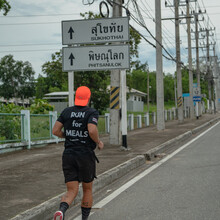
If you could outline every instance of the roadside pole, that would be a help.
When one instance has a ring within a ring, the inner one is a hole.
[[[207,68],[208,84],[208,88],[209,102],[212,103],[212,79],[210,67],[210,62],[209,47],[209,29],[206,29],[206,36],[207,44],[206,42],[207,52]],[[209,114],[210,113],[212,113],[212,108],[211,106]]]
[[[194,117],[194,112],[193,95],[193,80],[192,63],[192,56],[191,39],[191,29],[190,24],[191,20],[189,10],[189,1],[186,2],[187,6],[187,27],[188,43],[188,55],[189,71],[189,90],[190,98],[189,96],[190,113],[190,118],[193,119]]]
[[[112,70],[111,73],[111,92],[118,91],[117,95],[114,97],[118,98],[118,105],[114,108],[110,108],[110,140],[109,140],[111,145],[119,145],[121,142],[122,133],[121,132],[121,124],[120,111],[121,103],[119,97],[115,97],[120,95],[120,70]],[[122,0],[114,0],[113,5],[113,16],[111,17],[122,17],[122,7],[119,6],[122,4]],[[111,97],[113,94],[111,93]]]
[[[128,148],[127,143],[127,103],[126,98],[127,94],[126,81],[126,70],[121,70],[121,75],[120,73],[121,81],[121,110],[122,118],[121,122],[122,132],[122,147],[126,149]]]
[[[178,120],[181,124],[183,121],[183,106],[182,89],[182,79],[181,66],[180,49],[180,38],[179,21],[179,1],[174,1],[175,7],[175,28],[176,46],[176,59],[177,65],[176,63],[177,81],[177,92],[178,100],[177,98],[178,112]]]
[[[149,102],[150,98],[149,89],[150,84],[149,86],[149,71],[147,71],[147,112],[149,115]]]
[[[163,130],[165,129],[164,112],[164,90],[163,73],[163,69],[162,50],[162,40],[161,21],[161,0],[155,0],[155,6],[156,28],[156,65],[157,91],[157,129],[158,131]]]
[[[74,105],[74,72],[72,71],[70,72],[68,72],[68,83],[69,97],[69,107]]]

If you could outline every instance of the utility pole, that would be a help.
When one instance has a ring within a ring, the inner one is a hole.
[[[198,13],[195,13],[195,32],[196,48],[196,67],[197,83],[197,87],[199,91],[200,95],[201,95],[200,79],[200,73],[199,58],[199,39],[198,24]],[[201,102],[198,103],[199,115],[201,114]]]
[[[189,96],[190,113],[190,118],[193,119],[194,117],[194,112],[193,95],[193,79],[192,62],[192,56],[191,39],[191,24],[190,26],[191,20],[189,10],[189,1],[186,1],[187,7],[187,28],[188,44],[188,56],[189,72],[189,90],[190,98]]]
[[[212,80],[210,68],[210,62],[209,47],[209,31],[210,30],[206,29],[206,35],[207,43],[206,41],[207,53],[207,70],[208,82],[208,86],[209,102],[211,105],[212,101]],[[212,109],[211,107],[209,112],[212,113]]]
[[[179,21],[179,1],[177,0],[174,1],[175,11],[175,25],[176,49],[176,59],[177,65],[176,63],[177,81],[177,87],[178,105],[178,120],[181,124],[183,121],[183,108],[182,91],[182,79],[181,66],[180,49],[180,38]]]
[[[149,101],[150,97],[149,90],[150,86],[149,88],[150,85],[149,84],[149,74],[150,74],[148,70],[147,73],[147,113],[149,113]]]
[[[157,130],[163,130],[165,129],[164,110],[164,86],[163,77],[162,58],[162,40],[161,21],[161,0],[155,0],[155,6],[156,28],[156,67],[157,87]]]
[[[218,106],[219,95],[218,92],[218,83],[217,68],[217,58],[215,50],[215,45],[213,46],[214,56],[214,69],[213,74],[214,78],[213,76],[214,80],[214,96],[215,100],[214,98],[215,106],[215,113],[216,113]]]
[[[114,96],[118,99],[118,107],[113,109],[110,108],[110,144],[113,145],[119,145],[121,142],[121,135],[122,137],[121,128],[121,121],[120,114],[121,100],[119,99],[120,93],[120,70],[112,70],[111,73],[111,96],[115,95]],[[122,9],[121,4],[122,6],[122,0],[114,0],[113,3],[113,16],[111,17],[121,17],[122,15]]]

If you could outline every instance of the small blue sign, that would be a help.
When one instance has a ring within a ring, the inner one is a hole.
[[[197,88],[198,86],[198,84],[197,83],[193,83],[193,88]]]
[[[190,97],[190,94],[188,93],[184,93],[183,92],[182,97]]]
[[[201,96],[193,96],[193,101],[196,102],[200,102],[201,100]]]
[[[218,99],[219,104],[220,103],[220,99]]]

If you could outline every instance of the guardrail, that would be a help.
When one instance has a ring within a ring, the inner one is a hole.
[[[0,113],[0,151],[3,149],[13,148],[26,147],[30,149],[32,145],[41,144],[51,143],[56,142],[63,141],[63,139],[59,139],[52,134],[52,129],[54,124],[57,119],[57,112],[49,112],[49,114],[30,114],[30,110],[22,110],[20,114],[4,113]],[[128,114],[127,119],[128,130],[132,130],[149,126],[157,124],[156,117],[156,113],[155,112],[140,115]],[[110,113],[105,113],[107,114],[99,116],[98,129],[100,134],[108,134],[110,131]],[[164,111],[164,115],[165,121],[177,119],[177,111],[174,107],[173,109],[167,110]],[[187,111],[183,113],[185,117],[189,117],[189,113]]]

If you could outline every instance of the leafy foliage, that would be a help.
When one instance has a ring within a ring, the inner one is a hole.
[[[54,109],[54,107],[46,102],[45,100],[36,99],[34,104],[31,105],[30,109],[31,113],[36,114],[46,114],[50,111],[53,111]]]
[[[9,11],[10,11],[11,7],[8,1],[4,0],[0,0],[0,11],[3,10],[3,15],[6,16]]]
[[[20,99],[31,97],[34,95],[35,91],[34,72],[30,63],[29,62],[17,61],[14,60],[12,55],[5,55],[0,61],[0,79],[2,83],[0,86],[0,96],[1,96],[7,99],[14,98],[22,98]]]
[[[0,141],[7,140],[21,139],[21,117],[19,116],[0,116]],[[23,107],[12,104],[14,103],[6,105],[2,104],[0,106],[0,113],[20,113],[21,110],[24,109]]]

